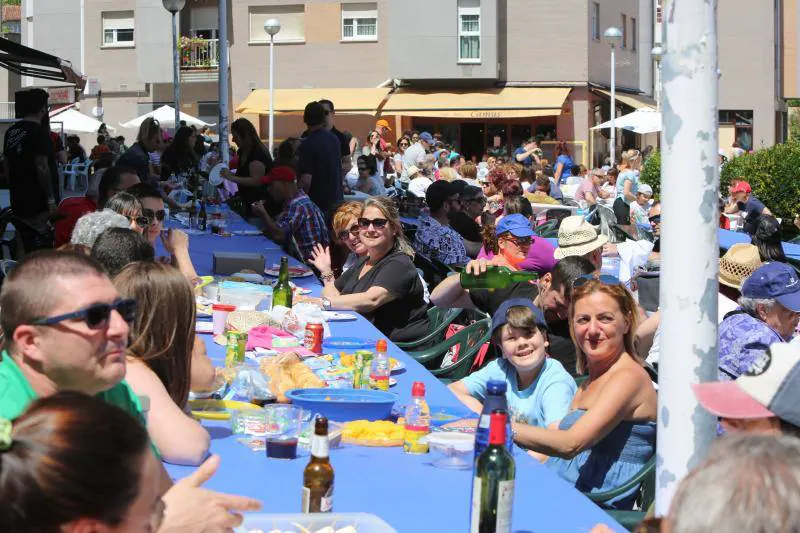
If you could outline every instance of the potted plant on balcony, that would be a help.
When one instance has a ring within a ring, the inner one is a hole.
[[[198,49],[204,47],[206,43],[205,39],[194,37],[182,36],[179,41],[179,47],[181,58],[181,65],[188,67],[192,67],[203,66],[201,65],[197,65]]]

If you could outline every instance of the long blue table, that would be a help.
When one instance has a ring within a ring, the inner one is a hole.
[[[719,246],[725,250],[729,249],[732,245],[739,243],[751,243],[751,236],[742,232],[735,232],[724,229],[719,229],[718,234],[719,242]],[[784,242],[783,241],[782,245],[787,258],[797,261],[800,261],[800,245]]]
[[[378,515],[400,532],[468,531],[472,472],[445,470],[432,466],[430,457],[407,455],[399,448],[373,448],[346,446],[330,451],[336,477],[334,506],[336,512],[366,512]],[[239,442],[226,423],[203,421],[212,438],[211,452],[222,457],[220,469],[206,485],[211,489],[258,498],[268,513],[300,513],[302,474],[308,456],[291,461],[267,459],[264,453],[254,452]],[[597,523],[609,524],[615,531],[625,531],[602,510],[547,468],[523,453],[517,453],[516,489],[513,516],[514,531],[586,533]],[[191,236],[190,253],[200,275],[212,275],[212,254],[218,250],[264,253],[268,264],[277,263],[283,254],[276,244],[261,236],[218,237],[209,234]],[[412,382],[421,380],[426,386],[426,399],[432,407],[460,408],[462,404],[432,374],[389,341],[389,354],[406,364],[405,372],[393,375],[399,383],[390,390],[398,395],[398,403],[402,405],[409,401]],[[357,321],[330,323],[332,334],[362,337],[376,340],[384,336],[360,315]],[[224,360],[224,348],[215,344],[207,334],[205,338],[210,357],[221,366]],[[167,470],[174,479],[181,479],[193,471],[190,467],[167,465]],[[320,286],[315,278],[302,278],[293,280],[319,294]],[[240,219],[228,223],[230,229],[253,229]]]

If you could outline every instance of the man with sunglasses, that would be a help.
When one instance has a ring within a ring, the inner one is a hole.
[[[430,185],[426,192],[426,201],[430,211],[430,215],[423,215],[419,220],[419,224],[412,244],[415,250],[419,253],[448,265],[459,264],[466,264],[469,260],[463,238],[449,224],[449,218],[450,214],[460,210],[459,185],[443,180],[439,180]]]
[[[477,257],[482,245],[481,229],[476,220],[484,211],[486,204],[486,199],[481,188],[476,186],[467,185],[460,193],[460,201],[461,209],[453,211],[449,214],[449,218],[450,226],[463,237],[467,252],[470,257]]]
[[[101,266],[90,258],[72,253],[45,251],[27,256],[5,280],[0,295],[0,325],[4,333],[5,347],[0,356],[0,417],[12,420],[18,417],[34,399],[63,390],[70,390],[96,396],[128,413],[145,425],[141,402],[125,382],[129,324],[135,318],[135,301],[122,299]],[[199,487],[217,470],[218,458],[211,457],[192,475],[172,486],[163,497],[168,509],[159,533],[188,531],[222,532],[238,525],[242,519],[234,512],[256,510],[261,506],[256,500],[213,492]],[[166,472],[162,470],[164,487],[172,484]]]

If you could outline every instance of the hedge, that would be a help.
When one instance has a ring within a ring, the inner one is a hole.
[[[776,217],[782,218],[784,229],[793,228],[792,223],[795,217],[800,211],[800,142],[790,142],[783,144],[779,144],[734,158],[723,166],[720,177],[720,190],[725,197],[731,181],[742,177],[751,184],[754,195],[764,203]],[[640,175],[640,180],[653,188],[655,196],[660,194],[660,177],[661,157],[660,152],[654,152],[645,162]]]

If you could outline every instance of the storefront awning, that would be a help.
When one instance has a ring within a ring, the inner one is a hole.
[[[388,101],[381,111],[382,115],[400,115],[416,117],[460,118],[488,119],[501,118],[518,118],[560,115],[563,104],[572,88],[528,88],[508,87],[469,91],[421,91],[400,89],[391,95]]]
[[[638,110],[646,108],[656,109],[656,104],[654,100],[644,95],[632,95],[632,94],[616,92],[615,95],[615,100]],[[611,96],[610,92],[602,89],[594,89],[599,93],[603,94],[610,99]]]
[[[0,38],[0,66],[18,74],[35,78],[66,82],[74,85],[81,90],[85,87],[85,79],[78,73],[73,70],[70,62],[32,48],[27,47],[4,38]]]
[[[389,93],[390,88],[350,88],[322,89],[274,89],[275,100],[274,105],[275,114],[302,114],[306,106],[309,102],[327,99],[333,102],[337,114],[353,114],[376,115],[381,104]],[[259,89],[251,92],[235,110],[239,114],[269,114],[269,91],[265,89]]]

